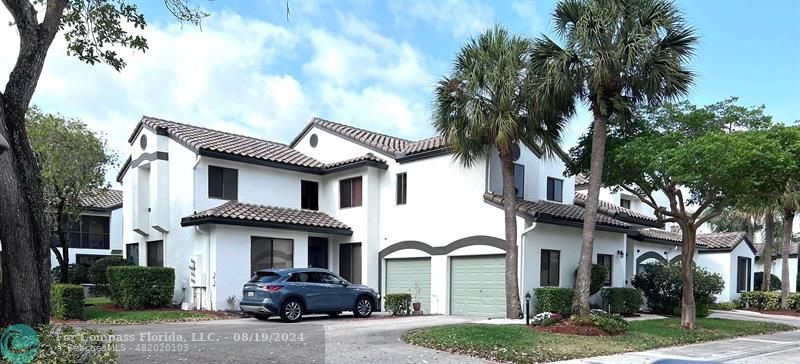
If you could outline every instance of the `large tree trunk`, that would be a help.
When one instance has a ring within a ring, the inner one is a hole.
[[[25,132],[24,121],[24,110],[11,109],[6,102],[0,114],[0,133],[6,134],[12,148],[0,157],[0,199],[3,207],[0,211],[0,240],[3,244],[2,257],[2,287],[0,291],[0,327],[15,323],[24,323],[30,325],[48,324],[50,312],[50,267],[49,244],[39,174],[39,168]]]
[[[792,236],[792,232],[795,215],[795,211],[792,209],[784,209],[783,247],[781,256],[782,266],[781,306],[783,310],[788,310],[789,306],[788,299],[790,291],[790,282],[789,259]]]
[[[18,55],[4,90],[0,95],[0,132],[8,142],[10,149],[0,156],[0,241],[3,245],[2,256],[2,285],[0,292],[0,327],[15,323],[38,325],[48,323],[50,312],[50,278],[49,235],[45,219],[39,167],[25,131],[25,115],[42,71],[48,50],[60,27],[60,22],[67,0],[47,0],[43,21],[39,24],[36,9],[29,1],[17,0],[1,0],[14,20],[20,39]]]
[[[682,230],[682,236],[683,240],[682,245],[681,260],[682,282],[682,299],[681,322],[681,326],[688,329],[694,329],[695,325],[695,321],[696,307],[693,292],[694,285],[693,278],[693,259],[696,248],[696,226],[692,223],[688,223]]]
[[[522,315],[519,291],[518,274],[518,255],[516,215],[517,204],[514,177],[514,166],[510,153],[504,153],[500,155],[503,181],[503,207],[505,214],[506,260],[505,258],[506,313],[506,317],[510,319],[519,319]]]
[[[763,263],[764,263],[762,279],[762,283],[760,288],[762,292],[766,292],[770,290],[772,262],[774,239],[774,233],[775,225],[774,216],[772,211],[767,211],[764,216],[764,245],[762,255]]]
[[[599,200],[599,193],[602,186],[602,179],[607,128],[607,118],[600,110],[599,106],[593,105],[594,122],[593,126],[592,149],[590,168],[589,185],[583,218],[582,242],[579,263],[576,277],[575,292],[572,305],[573,315],[588,316],[590,311],[589,300],[591,273],[594,236]]]

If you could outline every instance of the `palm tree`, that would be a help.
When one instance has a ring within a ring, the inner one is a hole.
[[[686,63],[693,54],[697,38],[693,29],[687,26],[681,12],[671,0],[560,0],[553,14],[555,33],[565,42],[563,47],[546,36],[534,40],[533,68],[544,72],[543,82],[538,84],[536,92],[551,100],[573,99],[587,104],[593,116],[589,186],[584,216],[583,239],[576,283],[576,293],[573,303],[573,312],[584,316],[589,314],[589,291],[593,244],[599,194],[602,182],[605,145],[608,121],[613,115],[623,120],[633,106],[643,104],[657,105],[667,100],[687,94],[695,76],[687,67]]]
[[[451,72],[437,83],[435,94],[433,123],[438,132],[447,140],[456,160],[469,169],[493,148],[500,154],[503,185],[503,207],[505,214],[506,259],[506,314],[508,318],[521,318],[521,307],[517,274],[518,260],[515,187],[514,182],[513,149],[521,143],[532,150],[540,149],[548,156],[552,156],[558,151],[561,134],[573,109],[570,102],[545,110],[530,92],[538,81],[536,72],[530,68],[530,58],[531,44],[529,40],[509,33],[505,28],[498,26],[471,40],[459,51]]]
[[[780,198],[780,205],[783,218],[782,254],[781,252],[782,267],[781,282],[782,282],[781,293],[781,308],[788,311],[788,298],[790,290],[790,282],[789,262],[790,248],[792,243],[794,219],[800,207],[800,181],[790,177],[786,184],[786,188]]]

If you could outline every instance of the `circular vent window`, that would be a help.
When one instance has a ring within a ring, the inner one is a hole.
[[[515,144],[512,148],[512,157],[513,161],[517,161],[520,157],[520,150],[519,145]]]
[[[317,146],[318,142],[318,136],[315,134],[311,134],[309,142],[311,147],[313,148]]]
[[[147,144],[147,139],[146,135],[142,135],[140,139],[140,146],[143,151],[146,148]]]

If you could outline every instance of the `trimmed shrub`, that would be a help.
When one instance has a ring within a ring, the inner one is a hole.
[[[73,263],[68,265],[68,276],[70,284],[76,284],[76,285],[90,282],[89,275],[89,269],[82,265]],[[61,275],[60,266],[57,266],[51,269],[51,281],[55,283],[60,282]]]
[[[106,272],[109,282],[110,298],[116,305],[128,309],[137,309],[145,307],[158,307],[165,306],[171,303],[174,289],[174,281],[175,277],[173,268],[163,267],[119,266],[111,266]]]
[[[794,293],[790,293],[789,297],[788,298],[789,306],[790,308],[795,310],[800,311],[800,292],[796,292]]]
[[[590,275],[590,295],[593,295],[598,292],[602,289],[608,274],[608,270],[605,266],[597,264],[593,264]],[[577,268],[574,274],[577,282]]]
[[[100,259],[93,263],[89,269],[89,276],[91,283],[99,285],[104,285],[109,283],[107,277],[107,268],[114,266],[132,266],[134,264],[128,260],[126,260],[120,256],[112,256]]]
[[[682,289],[681,263],[657,263],[655,264],[647,264],[641,273],[635,276],[632,282],[634,287],[639,288],[647,299],[647,305],[656,313],[670,315],[677,314],[681,311]],[[694,276],[694,296],[698,313],[702,310],[708,311],[708,306],[714,302],[715,296],[724,290],[724,281],[720,275],[695,266],[693,270]]]
[[[51,325],[41,327],[37,330],[39,337],[39,350],[32,364],[47,363],[74,363],[97,364],[115,363],[119,360],[114,337],[111,331],[103,332],[92,329],[77,329],[68,325]]]
[[[384,305],[385,309],[393,315],[391,316],[402,316],[410,314],[411,310],[411,301],[412,299],[411,294],[405,293],[391,293],[385,295]]]
[[[775,291],[763,292],[759,291],[753,291],[749,292],[743,292],[741,295],[741,303],[742,307],[748,307],[760,310],[781,310],[781,291]],[[789,298],[788,296],[789,309],[800,310],[800,293],[790,293]]]
[[[728,311],[736,309],[739,305],[737,302],[733,301],[729,302],[723,302],[712,304],[710,307],[711,309]]]
[[[562,288],[553,287],[549,288],[538,288],[534,289],[534,295],[536,300],[535,305],[535,313],[548,312],[555,312],[560,314],[563,316],[569,316],[571,313],[571,306],[574,294],[574,289],[570,288]]]
[[[642,292],[635,288],[603,288],[602,293],[603,301],[606,308],[610,307],[610,313],[623,315],[624,316],[629,316],[639,311],[640,307],[643,302]]]
[[[754,272],[754,284],[753,289],[759,291],[761,290],[763,279],[764,271],[760,272]],[[780,290],[782,285],[780,278],[774,274],[770,274],[770,290]]]
[[[77,285],[61,284],[51,284],[52,310],[52,315],[64,319],[84,319],[84,291],[82,287]]]
[[[615,314],[592,314],[589,316],[593,325],[601,329],[611,335],[615,335],[622,334],[628,331],[629,324],[621,315]]]

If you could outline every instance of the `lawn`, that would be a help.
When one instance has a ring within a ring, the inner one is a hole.
[[[122,310],[113,306],[109,298],[105,297],[91,297],[85,299],[85,306],[84,311],[86,322],[98,324],[138,324],[168,322],[196,321],[220,319],[224,316],[204,312],[186,311],[175,309],[130,310]]]
[[[456,352],[498,361],[520,363],[543,362],[572,359],[636,351],[708,341],[740,336],[760,334],[794,329],[790,326],[763,322],[728,320],[708,318],[697,319],[695,331],[681,329],[679,319],[671,319],[636,321],[630,323],[630,331],[624,335],[595,337],[541,333],[523,325],[492,325],[470,324],[443,326],[408,332],[403,338],[406,342],[443,351]]]

